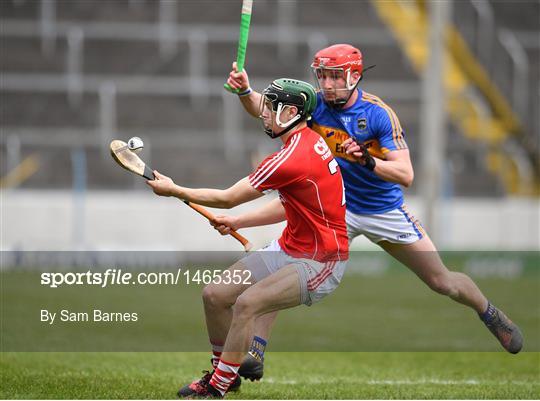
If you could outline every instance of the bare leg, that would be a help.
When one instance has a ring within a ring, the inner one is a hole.
[[[238,374],[246,379],[253,381],[260,380],[264,374],[264,355],[271,328],[277,315],[277,311],[262,315],[255,320],[255,329],[254,336],[249,347],[249,351],[245,356],[241,366],[238,371]]]
[[[256,319],[255,326],[255,331],[254,335],[260,337],[264,339],[268,339],[270,335],[271,330],[275,321],[277,317],[278,312],[274,311],[263,315]]]
[[[420,278],[433,290],[441,294],[446,295],[456,301],[472,308],[479,313],[483,313],[486,309],[488,305],[488,301],[477,286],[470,277],[465,274],[458,272],[449,271],[442,261],[434,245],[428,236],[424,236],[421,240],[411,244],[395,244],[385,241],[379,242],[379,245],[387,252],[410,269]]]
[[[235,303],[239,295],[250,286],[246,284],[210,284],[204,288],[202,294],[204,306],[207,329],[210,341],[215,342],[224,342],[229,331],[230,326],[233,314],[232,307]],[[242,262],[237,262],[227,270],[246,270]]]
[[[222,359],[232,363],[241,363],[248,349],[255,330],[255,322],[258,317],[267,313],[300,305],[300,287],[298,274],[294,265],[289,265],[282,268],[277,272],[260,281],[245,291],[237,298],[233,313],[233,318],[224,348]]]
[[[220,284],[210,284],[205,287],[202,294],[204,306],[207,329],[210,341],[212,344],[212,364],[215,369],[218,364],[220,350],[218,350],[225,342],[230,325],[233,312],[232,307],[240,294],[246,290],[251,285],[245,284],[225,284],[228,275],[224,273]],[[180,398],[193,398],[203,394],[208,385],[213,373],[207,372],[202,378],[184,386],[177,393]],[[245,270],[244,264],[240,261],[229,268],[229,271],[240,270]],[[237,389],[240,385],[240,381],[234,380],[229,386],[230,389]],[[232,271],[230,276],[235,276]]]

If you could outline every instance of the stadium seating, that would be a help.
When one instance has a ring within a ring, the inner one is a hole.
[[[152,35],[159,30],[160,2],[147,0],[115,1],[82,0],[54,2],[58,33],[51,51],[46,50],[40,36],[41,1],[7,0],[0,2],[0,16],[2,23],[0,70],[8,79],[2,85],[2,106],[0,113],[3,135],[1,146],[2,156],[7,152],[6,137],[17,135],[21,142],[21,158],[34,152],[39,153],[43,168],[21,186],[33,188],[69,188],[72,184],[70,151],[77,143],[87,151],[87,187],[94,189],[128,188],[134,185],[107,158],[102,136],[103,112],[100,97],[107,82],[116,83],[114,136],[126,139],[133,135],[142,136],[149,145],[148,158],[155,167],[173,176],[186,185],[223,186],[248,173],[252,167],[252,154],[260,150],[274,150],[276,146],[260,132],[258,122],[240,112],[238,105],[225,106],[221,86],[235,57],[239,14],[239,1],[178,1],[173,20],[179,30],[171,50],[163,49]],[[377,94],[393,107],[405,128],[414,161],[419,161],[418,137],[420,126],[420,80],[369,2],[334,1],[330,2],[299,2],[279,7],[279,1],[257,1],[253,18],[247,65],[251,78],[260,85],[272,78],[286,75],[310,80],[309,65],[311,54],[318,44],[348,41],[362,48],[366,65],[377,64],[367,75],[363,85],[367,90]],[[447,189],[458,195],[502,195],[503,189],[480,161],[484,151],[463,137],[453,125],[449,125]],[[68,95],[68,32],[77,35],[79,27],[82,33],[81,76],[75,76],[75,94]],[[226,129],[239,129],[241,143],[232,156],[223,150]],[[192,57],[199,39],[207,48],[201,59],[203,63],[193,65]],[[224,129],[227,112],[238,120],[237,125]],[[0,177],[9,169],[7,157],[2,157]],[[530,70],[538,70],[538,48]],[[276,25],[279,17],[292,22],[282,26]],[[197,78],[209,79],[206,85],[198,85]],[[515,9],[512,22],[523,17]],[[291,31],[301,37],[291,39]],[[498,16],[500,6],[495,3],[495,10]],[[534,24],[527,28],[538,29]]]

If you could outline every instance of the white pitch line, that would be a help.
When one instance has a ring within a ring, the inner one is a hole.
[[[379,385],[383,384],[388,385],[407,385],[430,384],[453,385],[460,385],[464,384],[469,385],[474,385],[485,384],[477,380],[451,380],[429,379],[421,379],[419,380],[371,380],[367,381],[367,384],[375,385]]]
[[[298,381],[294,380],[290,380],[276,379],[269,377],[271,378],[267,378],[263,379],[265,383],[276,384],[283,384],[294,385],[298,384]],[[310,383],[312,383],[311,380]]]
[[[304,380],[278,379],[270,377],[263,379],[263,382],[273,384],[297,385],[298,384],[326,384],[339,383],[356,384],[379,385],[423,385],[427,384],[444,385],[484,385],[489,384],[502,385],[506,385],[510,384],[515,385],[528,385],[532,383],[523,381],[497,381],[470,379],[466,380],[425,379],[409,380],[411,379],[393,380],[365,380],[350,378],[337,379],[321,378],[311,378]]]

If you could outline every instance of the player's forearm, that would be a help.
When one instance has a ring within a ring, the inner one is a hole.
[[[285,210],[280,200],[278,198],[273,200],[262,207],[254,211],[245,213],[237,217],[238,219],[238,228],[244,228],[268,225],[278,223],[286,219]]]
[[[202,188],[198,189],[188,188],[175,185],[171,195],[181,200],[184,200],[205,206],[217,208],[228,209],[234,207],[232,200],[227,197],[227,192],[223,190]]]
[[[259,112],[261,98],[261,94],[253,90],[249,95],[244,96],[240,96],[239,98],[244,108],[248,113],[254,117],[258,118],[260,113]]]
[[[186,200],[191,202],[210,207],[229,209],[243,203],[248,202],[264,195],[252,187],[249,182],[249,178],[245,177],[226,190],[201,188],[197,189],[182,187],[175,184],[169,179],[170,190],[167,196],[174,196],[182,200]]]
[[[414,173],[410,163],[406,163],[402,161],[389,161],[378,159],[376,159],[376,165],[373,171],[383,180],[399,184],[405,187],[411,187],[414,177]]]

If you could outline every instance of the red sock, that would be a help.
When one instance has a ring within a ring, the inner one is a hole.
[[[210,381],[210,385],[219,391],[224,396],[230,386],[235,380],[238,375],[240,364],[230,363],[223,360],[220,360],[218,365],[214,372]]]

